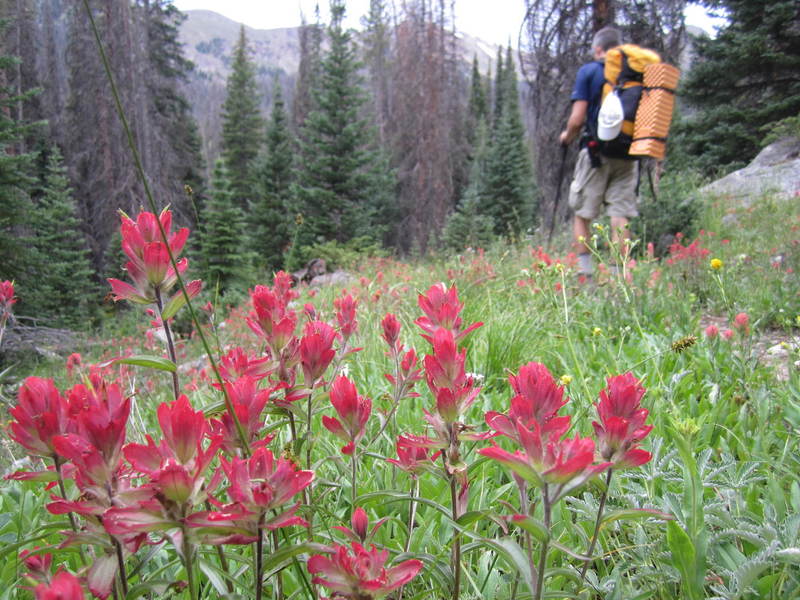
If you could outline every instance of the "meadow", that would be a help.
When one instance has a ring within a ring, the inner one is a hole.
[[[237,306],[217,306],[208,285],[188,307],[160,296],[161,291],[179,294],[164,254],[142,259],[146,271],[133,286],[114,284],[115,295],[137,299],[102,330],[67,359],[6,370],[15,381],[2,386],[4,431],[0,464],[0,599],[13,598],[250,598],[415,599],[430,598],[783,599],[800,597],[800,468],[797,442],[800,425],[800,203],[764,197],[746,208],[709,198],[698,236],[679,237],[661,259],[643,247],[620,270],[599,266],[591,282],[577,277],[574,256],[533,246],[500,246],[409,263],[383,258],[361,261],[345,288],[289,288],[285,275],[253,283],[249,298]],[[595,226],[598,259],[609,261],[608,226]],[[160,316],[170,319],[175,356],[172,362]]]

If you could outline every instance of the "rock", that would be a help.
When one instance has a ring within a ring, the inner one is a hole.
[[[352,280],[352,276],[345,271],[338,270],[331,273],[328,273],[314,277],[309,284],[311,287],[334,286],[345,286]]]
[[[717,196],[724,196],[746,207],[759,197],[768,193],[773,193],[785,198],[791,198],[800,195],[800,137],[790,136],[777,141],[763,149],[748,166],[732,173],[702,188],[701,192]]]

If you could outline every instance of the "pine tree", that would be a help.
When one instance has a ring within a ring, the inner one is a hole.
[[[468,104],[468,115],[476,124],[482,118],[488,118],[488,106],[483,79],[479,71],[478,59],[476,54],[473,59],[470,87],[470,94]]]
[[[497,57],[496,59],[497,67],[495,75],[494,90],[494,99],[492,120],[493,132],[498,128],[502,116],[504,101],[504,97],[506,89],[502,51],[502,47],[498,47]]]
[[[12,80],[11,72],[15,70],[19,62],[16,57],[3,54],[0,57],[0,256],[5,257],[0,262],[0,280],[19,278],[23,279],[32,266],[33,258],[26,250],[24,240],[22,236],[31,211],[29,192],[34,181],[32,174],[34,155],[25,151],[24,139],[36,126],[16,120],[18,104],[32,97],[33,92],[19,93],[15,87],[6,83]],[[25,298],[25,281],[18,285],[18,294],[24,304]],[[4,34],[5,24],[0,23],[0,35]]]
[[[709,172],[724,168],[731,169],[745,165],[759,152],[766,128],[779,121],[800,114],[800,18],[796,2],[789,0],[718,0],[703,2],[707,7],[725,10],[729,22],[713,38],[696,38],[696,57],[689,75],[681,84],[682,95],[699,111],[685,118],[675,127],[670,145],[671,158],[678,158],[685,152],[692,156],[692,163]]]
[[[489,130],[485,115],[479,119],[475,135],[474,154],[469,175],[469,184],[455,211],[449,216],[443,231],[443,239],[446,247],[456,251],[461,251],[467,247],[486,247],[495,239],[495,227],[494,218],[486,212],[487,183],[486,175],[489,145]]]
[[[146,166],[149,176],[159,172],[161,182],[156,192],[164,194],[166,187],[173,199],[171,206],[177,219],[184,223],[195,223],[205,192],[204,170],[205,166],[201,151],[202,143],[196,122],[192,114],[191,106],[179,88],[181,82],[185,82],[195,66],[183,55],[182,43],[179,38],[179,27],[186,17],[172,4],[163,0],[151,0],[145,3],[149,69],[146,74],[155,129],[151,134],[159,150],[150,150],[150,154],[155,154]],[[191,196],[184,193],[184,185],[192,189]]]
[[[256,196],[253,204],[251,220],[254,233],[251,239],[258,266],[263,266],[271,270],[279,269],[283,263],[283,253],[290,241],[290,226],[295,216],[292,210],[290,193],[293,175],[294,153],[294,141],[290,130],[280,85],[276,78],[273,105],[266,133],[266,152],[261,155],[254,169],[254,175],[256,183]]]
[[[497,90],[504,103],[500,107],[499,121],[496,126],[488,155],[486,170],[486,192],[484,196],[484,212],[494,218],[495,232],[499,235],[510,235],[516,239],[535,224],[535,189],[533,183],[531,156],[526,143],[524,126],[522,122],[519,106],[516,71],[509,47],[504,68],[497,70],[503,74],[497,81]]]
[[[211,193],[203,213],[203,221],[201,229],[201,249],[205,280],[211,289],[218,289],[222,293],[243,282],[245,278],[249,257],[247,249],[247,241],[243,233],[245,229],[243,212],[235,202],[227,168],[223,160],[218,160],[213,173]]]
[[[93,301],[98,295],[89,258],[89,252],[76,215],[76,206],[58,147],[52,147],[48,161],[42,196],[37,200],[33,226],[34,237],[30,241],[38,259],[36,277],[29,280],[37,317],[41,317],[58,326],[76,327],[85,324],[91,313]]]
[[[292,111],[292,119],[296,130],[301,129],[309,114],[317,108],[315,104],[315,97],[319,83],[321,67],[321,48],[323,27],[320,22],[318,4],[315,11],[316,21],[313,25],[307,24],[304,17],[299,31],[300,57]]]
[[[231,71],[227,81],[227,94],[223,109],[222,154],[227,168],[234,201],[240,209],[246,210],[253,195],[252,163],[258,155],[263,143],[263,131],[264,123],[259,108],[259,100],[254,65],[250,57],[244,26],[242,26],[235,50]]]
[[[328,29],[330,47],[323,60],[320,84],[315,97],[316,108],[307,118],[302,133],[302,160],[295,190],[298,211],[303,215],[304,224],[299,233],[299,243],[304,246],[326,241],[345,242],[357,236],[374,235],[375,207],[369,193],[383,186],[376,183],[374,178],[377,155],[367,147],[371,137],[366,120],[359,115],[365,100],[358,71],[360,66],[356,58],[350,34],[342,25],[345,9],[343,0],[331,0],[331,23]]]

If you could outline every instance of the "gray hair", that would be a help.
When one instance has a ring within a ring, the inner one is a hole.
[[[616,46],[621,45],[622,41],[620,31],[612,27],[604,27],[595,33],[592,42],[592,48],[600,47],[604,52]]]

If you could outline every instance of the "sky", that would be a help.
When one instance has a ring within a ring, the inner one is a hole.
[[[174,0],[175,6],[181,10],[205,9],[214,11],[255,29],[267,29],[299,26],[302,12],[308,21],[314,21],[314,9],[318,0]],[[456,3],[456,29],[496,45],[506,45],[510,38],[512,45],[516,46],[521,22],[525,12],[523,0],[463,0]],[[360,18],[368,13],[369,0],[347,0],[346,26],[360,29]],[[706,17],[704,8],[694,5],[686,10],[687,24],[696,25],[712,33],[712,22]],[[322,23],[328,22],[327,0],[319,0]]]

